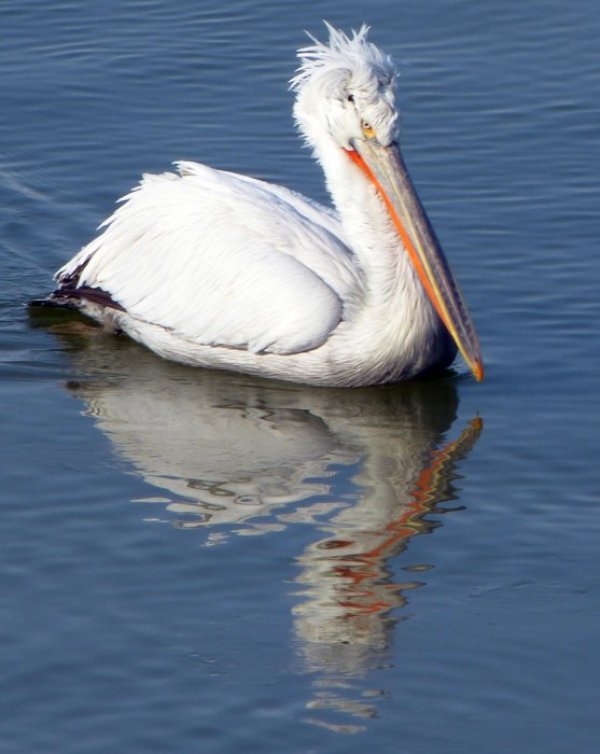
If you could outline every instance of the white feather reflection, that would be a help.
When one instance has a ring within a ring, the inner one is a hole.
[[[367,678],[370,670],[385,664],[399,608],[406,602],[405,592],[421,584],[409,577],[405,583],[395,583],[391,562],[414,534],[431,531],[439,524],[427,518],[442,501],[454,499],[454,466],[475,444],[482,424],[474,419],[453,442],[443,440],[455,417],[458,397],[450,380],[385,388],[345,390],[315,389],[263,381],[239,375],[188,369],[159,359],[126,340],[117,341],[85,326],[83,335],[73,334],[79,323],[57,325],[72,354],[82,379],[68,383],[117,450],[160,495],[153,499],[172,512],[177,526],[208,527],[207,544],[217,543],[230,534],[259,534],[307,522],[325,534],[298,555],[297,594],[301,599],[294,609],[294,627],[304,672],[314,673],[314,697],[306,706],[321,716],[310,721],[348,734],[362,727],[330,719],[339,713],[365,719],[376,714],[376,698],[384,691],[353,688],[357,678]]]

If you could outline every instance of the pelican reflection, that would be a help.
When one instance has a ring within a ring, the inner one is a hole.
[[[299,570],[294,590],[299,599],[294,611],[295,636],[304,672],[314,673],[314,696],[307,707],[365,718],[374,714],[374,700],[352,698],[344,688],[386,662],[398,610],[406,601],[409,590],[419,586],[428,565],[420,563],[397,582],[392,565],[414,535],[432,532],[439,523],[428,515],[441,512],[440,503],[455,499],[456,465],[470,452],[482,428],[478,418],[448,436],[459,405],[453,382],[442,380],[371,389],[321,389],[269,382],[242,375],[191,369],[161,360],[125,339],[116,340],[78,323],[59,323],[53,326],[71,352],[80,378],[68,384],[123,459],[157,492],[149,498],[168,510],[176,526],[206,528],[206,544],[219,543],[232,534],[261,534],[294,526],[310,526],[318,535],[296,558]],[[312,721],[351,733],[353,728],[320,719]]]

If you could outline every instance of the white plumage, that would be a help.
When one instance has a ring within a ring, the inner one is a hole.
[[[193,365],[233,369],[266,376],[325,385],[360,385],[394,381],[451,364],[458,344],[478,379],[482,374],[477,342],[470,321],[400,157],[397,142],[397,112],[394,102],[394,70],[390,60],[366,39],[366,26],[349,38],[329,26],[329,45],[315,43],[299,51],[301,65],[291,84],[297,95],[294,112],[299,127],[323,167],[335,212],[282,187],[193,163],[177,163],[178,172],[146,176],[102,227],[102,233],[57,273],[58,288],[49,301],[75,307],[109,327],[124,332],[166,358]],[[423,254],[422,270],[413,257]]]

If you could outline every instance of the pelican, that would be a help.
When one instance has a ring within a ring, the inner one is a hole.
[[[45,301],[49,304],[76,308],[111,331],[124,333],[164,358],[195,366],[234,370],[255,375],[325,386],[358,386],[395,382],[449,367],[459,350],[477,381],[483,379],[483,362],[473,324],[428,218],[408,174],[398,143],[398,112],[395,102],[395,70],[391,59],[367,39],[367,25],[347,35],[327,24],[328,43],[313,38],[297,52],[300,64],[289,84],[296,97],[293,111],[296,124],[323,169],[334,209],[327,208],[286,188],[192,162],[176,162],[177,172],[146,176],[99,229],[101,233],[56,273],[57,288]]]

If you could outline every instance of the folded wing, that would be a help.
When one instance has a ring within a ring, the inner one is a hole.
[[[249,349],[256,352],[292,353],[315,348],[323,343],[345,315],[342,302],[349,300],[360,284],[336,215],[283,188],[192,163],[181,163],[178,172],[146,177],[102,227],[104,231],[57,273],[58,283],[79,289],[102,290],[131,317],[166,328],[179,337],[201,344]]]

